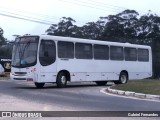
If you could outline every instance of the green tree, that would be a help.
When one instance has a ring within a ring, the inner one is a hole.
[[[156,40],[158,36],[159,38],[160,34],[160,28],[159,30],[160,22],[160,17],[159,17],[156,15],[154,15],[149,12],[149,13],[140,17],[138,22],[137,25],[137,29],[136,27],[137,33],[137,37],[141,42],[141,44],[147,44],[152,45],[152,42]]]
[[[111,41],[128,42],[134,42],[133,39],[135,39],[136,35],[136,30],[135,30],[136,28],[135,27],[138,21],[137,17],[138,17],[139,14],[136,11],[132,10],[126,10],[118,14],[114,15],[110,15],[107,17],[103,17],[105,18],[107,22],[106,22],[104,31],[103,31],[101,39],[106,39]]]
[[[87,24],[81,27],[82,31],[82,38],[91,39],[100,39],[102,27],[99,21],[95,22],[91,22],[85,23]]]
[[[105,39],[111,41],[113,41],[118,40],[118,39],[123,37],[124,36],[123,29],[124,31],[124,27],[122,23],[121,25],[120,22],[119,22],[121,18],[119,16],[115,15],[110,15],[107,17],[107,21],[108,21],[105,26],[104,31],[102,34],[101,39]]]
[[[77,26],[73,24],[75,21],[76,23],[76,21],[69,17],[62,17],[61,21],[57,24],[52,24],[49,29],[46,30],[46,33],[50,35],[61,36],[71,37],[74,36],[76,27]]]
[[[160,49],[159,50],[160,46],[160,17],[155,14],[152,14],[149,10],[149,13],[145,15],[141,16],[138,22],[137,29],[138,27],[138,38],[141,42],[141,44],[146,44],[151,46],[152,48],[152,52],[153,60],[152,58],[153,64],[153,74],[155,78],[160,77]]]
[[[133,43],[131,42],[136,42],[132,40],[135,39],[135,38],[137,34],[136,30],[136,26],[138,21],[138,18],[137,18],[139,14],[134,10],[126,10],[122,12],[117,15],[122,19],[118,19],[121,21],[119,21],[122,26],[123,24],[123,35],[125,36],[122,36],[126,39],[128,40],[126,41]]]

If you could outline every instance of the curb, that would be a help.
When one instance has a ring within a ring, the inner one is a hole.
[[[133,97],[144,99],[157,100],[159,100],[160,102],[160,95],[145,94],[141,93],[137,93],[130,91],[124,91],[120,90],[112,89],[109,87],[104,91],[107,91],[109,93],[120,95],[124,96]]]

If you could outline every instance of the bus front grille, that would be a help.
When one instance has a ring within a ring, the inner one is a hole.
[[[15,80],[26,80],[26,78],[12,78]]]
[[[22,75],[23,73],[23,75],[28,73],[26,72],[15,72],[15,74],[16,74]]]

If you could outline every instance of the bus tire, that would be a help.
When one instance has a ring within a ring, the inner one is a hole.
[[[107,81],[96,81],[96,83],[98,86],[102,86],[106,85]]]
[[[126,84],[128,81],[128,76],[126,72],[121,72],[119,78],[119,80],[118,81],[114,81],[115,84]]]
[[[64,72],[60,72],[57,77],[56,83],[58,88],[62,88],[66,86],[67,82],[67,77],[65,73]]]
[[[45,84],[46,83],[39,83],[35,82],[35,86],[38,88],[43,88]]]

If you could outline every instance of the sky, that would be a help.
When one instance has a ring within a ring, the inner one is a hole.
[[[114,15],[123,11],[123,10],[130,9],[135,10],[142,15],[147,14],[149,10],[151,10],[153,14],[154,13],[160,16],[160,10],[159,6],[160,4],[160,0],[0,0],[0,26],[4,31],[4,37],[8,39],[8,40],[12,40],[14,39],[13,35],[35,34],[44,34],[47,29],[52,25],[50,24],[57,24],[60,20],[60,18],[65,17],[70,17],[76,20],[76,25],[81,26],[88,22],[96,22],[99,18],[100,16],[105,17],[109,15]],[[25,20],[27,19],[31,19],[31,21]],[[36,21],[42,22],[44,23],[39,23]],[[17,18],[12,18],[15,17]],[[35,22],[32,21],[34,20]]]

